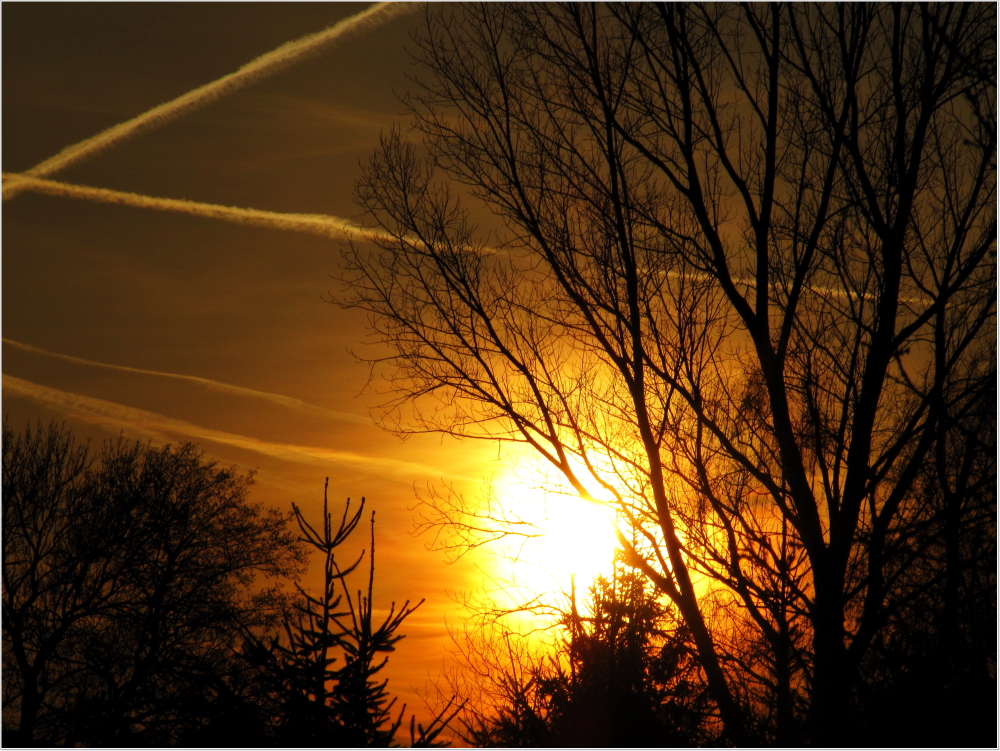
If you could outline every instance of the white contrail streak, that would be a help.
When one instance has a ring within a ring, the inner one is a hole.
[[[87,366],[143,375],[174,379],[194,383],[213,391],[239,396],[263,400],[291,409],[348,422],[370,425],[370,420],[358,415],[331,410],[288,396],[251,389],[196,376],[143,369],[106,363],[53,352],[4,337],[2,341],[6,344],[31,353]]]
[[[43,386],[4,373],[2,389],[33,400],[48,407],[116,432],[121,430],[162,443],[170,442],[170,435],[180,435],[189,439],[204,440],[253,452],[276,459],[304,464],[327,466],[331,464],[351,466],[369,472],[387,472],[402,478],[411,479],[415,477],[448,477],[461,480],[470,480],[470,478],[444,472],[436,468],[413,462],[316,447],[273,442],[207,428],[152,412],[124,405]]]
[[[327,215],[276,212],[203,203],[185,200],[153,197],[135,193],[78,185],[8,173],[3,173],[4,181],[16,181],[27,190],[48,195],[180,213],[232,222],[238,224],[313,234],[328,238],[356,237],[366,239],[378,237],[377,233],[338,217]]]
[[[284,44],[244,65],[235,72],[213,81],[83,141],[65,148],[54,156],[23,173],[32,177],[44,177],[120,143],[124,140],[163,125],[196,109],[277,72],[304,58],[318,53],[341,40],[376,27],[395,18],[419,9],[418,3],[376,3],[368,9],[340,21],[327,29]],[[25,187],[16,180],[3,186],[1,199],[5,201],[21,192]]]
[[[369,228],[361,227],[341,218],[329,215],[285,213],[201,203],[182,199],[169,199],[28,177],[23,173],[3,173],[4,181],[19,181],[27,190],[48,195],[181,213],[259,227],[308,233],[328,238],[350,237],[369,240],[400,241],[398,237],[392,237]],[[821,296],[842,298],[876,300],[876,295],[848,291],[841,288],[816,285],[804,285],[804,291]],[[669,270],[663,273],[666,278],[702,281],[717,281],[717,277],[701,272]],[[900,302],[926,305],[933,302],[932,298],[922,295],[900,297]],[[753,289],[756,283],[753,278],[731,277],[735,284]],[[480,247],[479,252],[498,253],[496,248]],[[409,243],[418,242],[412,238],[406,238]]]
[[[3,173],[4,181],[17,181],[30,191],[55,196],[182,213],[252,226],[307,233],[329,238],[349,237],[370,240],[400,240],[371,229],[355,225],[342,218],[326,215],[286,213],[224,206],[177,199],[158,198],[134,193],[84,186],[24,176],[24,173]],[[804,285],[804,290],[813,294],[849,299],[877,299],[874,295],[847,291],[840,288],[816,285]],[[665,277],[701,281],[716,281],[715,276],[696,271],[663,271]],[[934,301],[926,295],[900,297],[900,302],[928,305]],[[733,283],[753,289],[756,282],[751,278],[733,277]],[[496,248],[478,248],[482,252],[497,253]]]

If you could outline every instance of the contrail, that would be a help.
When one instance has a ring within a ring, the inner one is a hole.
[[[239,396],[264,400],[292,409],[344,421],[367,425],[370,421],[361,416],[328,409],[288,396],[241,387],[196,376],[143,369],[100,362],[53,352],[4,337],[2,341],[6,344],[31,353],[60,359],[66,361],[88,366],[144,375],[182,380],[200,385],[214,391]]]
[[[420,4],[381,2],[345,19],[322,31],[284,44],[244,65],[235,72],[222,77],[83,141],[68,147],[23,173],[32,177],[44,177],[113,146],[126,139],[163,125],[196,109],[277,72],[304,58],[317,53],[341,40],[376,27],[393,19],[417,10]],[[25,187],[16,180],[2,187],[2,200],[6,201],[22,191]]]
[[[48,195],[182,213],[246,225],[313,234],[328,238],[353,237],[369,240],[399,241],[399,237],[393,237],[330,215],[287,213],[224,206],[178,199],[157,198],[134,193],[98,188],[29,177],[24,173],[2,173],[4,181],[16,181],[25,189]],[[851,292],[841,288],[817,285],[803,285],[804,291],[817,295],[847,299],[877,299],[875,295]],[[716,281],[717,277],[701,272],[669,270],[661,273],[668,278]],[[932,298],[923,294],[916,296],[900,296],[900,302],[926,305],[933,302]],[[754,279],[736,276],[731,279],[736,284],[753,288],[756,283]],[[481,247],[477,251],[492,254],[500,252],[497,248]],[[417,242],[412,238],[405,238],[410,242]]]
[[[159,198],[133,193],[78,185],[23,176],[26,173],[2,173],[4,181],[15,180],[26,189],[49,195],[182,213],[260,227],[308,233],[328,238],[353,237],[369,240],[385,240],[398,241],[399,239],[351,223],[344,219],[328,215],[285,213],[223,206],[178,199]],[[816,285],[804,285],[804,291],[821,296],[829,296],[847,299],[876,299],[875,295],[850,292],[845,289]],[[700,272],[670,270],[662,273],[666,278],[691,279],[702,281],[714,281],[717,277]],[[928,305],[934,301],[926,295],[900,297],[900,302]],[[732,277],[734,284],[753,287],[756,281],[748,278]],[[496,253],[497,249],[484,247],[479,252]]]
[[[188,214],[208,218],[218,219],[244,225],[307,233],[329,238],[356,237],[366,239],[373,239],[381,236],[373,231],[353,224],[343,218],[327,215],[276,212],[203,203],[179,199],[158,198],[135,193],[78,185],[8,173],[3,173],[4,181],[17,181],[18,185],[30,191],[55,196]]]
[[[871,301],[877,300],[878,296],[874,294],[853,292],[843,288],[818,285],[803,284],[802,289],[806,292],[822,297],[836,297],[851,300],[863,299]],[[697,281],[719,281],[717,276],[700,272],[671,270],[662,273],[668,278],[687,279],[693,279]],[[932,304],[934,299],[922,293],[920,296],[900,297],[898,301],[910,304]],[[756,290],[756,279],[733,276],[731,278],[734,284],[744,286],[752,290]],[[769,288],[772,293],[778,291],[779,287],[772,283]]]
[[[286,461],[327,467],[331,464],[346,465],[370,472],[387,472],[404,478],[423,477],[443,477],[471,481],[468,477],[444,472],[437,468],[418,463],[324,448],[272,442],[204,427],[141,409],[48,387],[4,374],[2,388],[90,423],[115,431],[123,430],[162,443],[169,443],[171,434],[184,436],[190,439],[210,441]]]

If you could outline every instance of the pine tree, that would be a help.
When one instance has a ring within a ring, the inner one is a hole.
[[[378,678],[396,644],[403,638],[398,628],[424,601],[411,606],[409,599],[398,609],[393,602],[386,617],[378,625],[374,619],[375,513],[371,513],[371,537],[369,550],[367,592],[352,592],[346,578],[361,565],[365,552],[344,568],[337,560],[336,551],[358,527],[364,510],[365,498],[352,514],[350,498],[336,529],[328,506],[328,483],[325,488],[322,530],[311,525],[299,507],[293,504],[293,514],[301,533],[301,540],[320,553],[324,577],[322,590],[317,595],[298,585],[299,599],[283,620],[283,638],[274,638],[268,648],[255,649],[257,663],[265,665],[273,680],[272,694],[277,694],[277,721],[273,740],[280,746],[320,746],[389,747],[402,724],[406,706],[393,719],[395,700],[387,691],[387,680]],[[436,739],[449,722],[448,707],[425,728],[410,720],[411,746],[441,746]]]

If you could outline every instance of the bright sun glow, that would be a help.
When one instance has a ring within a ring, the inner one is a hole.
[[[518,606],[534,597],[552,604],[563,593],[568,593],[575,586],[581,607],[586,599],[586,593],[598,575],[611,575],[617,543],[616,528],[613,506],[607,503],[584,500],[577,495],[562,476],[539,460],[527,459],[518,462],[494,483],[493,490],[505,513],[529,524],[526,528],[534,537],[512,535],[494,544],[494,566],[497,582],[504,587],[508,604]]]

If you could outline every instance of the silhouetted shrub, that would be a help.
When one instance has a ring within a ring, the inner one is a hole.
[[[554,651],[540,658],[512,650],[474,655],[480,677],[493,685],[487,693],[500,698],[490,707],[470,707],[463,716],[466,741],[479,746],[540,747],[647,747],[704,745],[715,738],[708,724],[711,705],[704,679],[692,654],[688,635],[638,574],[617,570],[610,579],[598,578],[588,596],[589,615],[580,615],[574,593],[560,623],[564,635]]]

